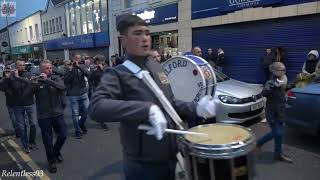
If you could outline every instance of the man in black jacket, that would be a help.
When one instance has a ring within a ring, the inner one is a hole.
[[[33,85],[32,91],[36,92],[35,93],[37,110],[37,115],[38,121],[41,131],[43,143],[46,151],[46,154],[49,165],[49,172],[56,173],[57,169],[55,163],[58,162],[62,162],[63,158],[60,151],[66,139],[67,133],[67,128],[64,119],[64,109],[65,105],[64,98],[65,85],[61,78],[57,75],[53,75],[53,66],[49,60],[43,60],[40,65],[41,72],[40,76],[32,81],[21,79],[18,80],[24,81],[29,84]],[[55,143],[53,146],[53,141],[52,128],[58,136]]]
[[[105,71],[100,83],[93,96],[89,110],[92,119],[97,121],[120,122],[120,135],[123,148],[124,170],[126,180],[174,180],[176,161],[177,145],[176,138],[172,135],[164,135],[164,131],[166,127],[172,128],[176,127],[173,121],[166,112],[156,96],[143,81],[135,76],[124,65],[120,65],[114,68],[110,68]],[[182,102],[174,99],[169,82],[160,64],[153,60],[147,60],[151,45],[151,39],[150,32],[145,21],[134,15],[127,15],[118,23],[117,28],[121,36],[121,41],[127,53],[127,61],[136,64],[139,68],[149,71],[152,77],[168,99],[176,109],[180,116],[188,117],[194,120],[196,116],[208,118],[215,116],[215,107],[214,102],[207,97],[199,101],[199,104]],[[149,124],[153,127],[147,134],[137,129],[139,124]],[[155,135],[156,139],[151,135]]]
[[[225,55],[223,50],[221,49],[223,48],[219,48],[218,51],[218,53],[216,63],[216,67],[218,71],[223,72],[223,68],[225,61]]]
[[[85,122],[87,118],[87,111],[89,104],[88,93],[88,89],[86,85],[85,77],[89,77],[90,73],[87,69],[84,64],[80,64],[81,59],[81,55],[78,53],[76,53],[72,55],[72,62],[67,65],[68,66],[68,70],[66,74],[65,75],[64,80],[67,90],[67,96],[69,100],[72,111],[73,125],[74,123],[75,132],[75,136],[79,139],[81,139],[82,133],[85,134],[87,133],[87,129],[85,125]],[[80,130],[81,128],[82,132]]]
[[[264,71],[265,76],[265,80],[264,83],[270,79],[270,68],[269,68],[272,63],[275,62],[275,58],[273,54],[272,55],[272,51],[271,48],[267,48],[266,51],[265,55],[263,57],[262,56],[260,62],[261,60],[262,67]]]
[[[96,89],[100,83],[103,72],[105,68],[105,65],[106,57],[102,55],[96,55],[93,59],[95,67],[95,68],[92,69],[92,72],[90,76],[89,83],[91,84],[93,92],[95,92]],[[107,130],[109,130],[109,128],[105,122],[100,122],[100,126],[104,129]]]
[[[216,67],[216,63],[215,65],[217,57],[214,53],[212,48],[208,48],[207,54],[208,53],[205,59],[206,59],[206,60],[212,67],[213,68],[215,69]]]
[[[21,134],[19,131],[16,120],[13,108],[16,104],[16,100],[15,96],[12,91],[9,84],[10,84],[10,76],[11,76],[13,71],[9,69],[5,69],[3,73],[3,77],[1,81],[0,79],[0,91],[1,91],[5,92],[6,102],[6,104],[10,119],[12,123],[12,127],[14,128],[15,134],[17,138],[20,138]]]
[[[14,74],[11,78],[9,85],[16,99],[15,98],[16,103],[13,107],[14,112],[18,128],[21,133],[21,141],[24,149],[26,153],[30,153],[30,149],[36,150],[37,148],[35,141],[36,135],[36,124],[35,126],[36,115],[34,101],[34,95],[32,91],[31,92],[32,87],[31,85],[17,80],[16,78],[30,79],[32,75],[29,72],[25,71],[25,64],[24,60],[18,59],[16,62],[16,69]],[[30,127],[29,137],[28,139],[27,128],[26,130],[27,124],[27,120]]]

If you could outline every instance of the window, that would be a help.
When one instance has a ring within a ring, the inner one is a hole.
[[[77,35],[81,35],[82,31],[81,24],[80,7],[79,0],[75,0],[74,3],[75,12],[76,26],[76,33]]]
[[[24,38],[21,39],[24,39],[27,43],[28,39],[28,28],[24,28]]]
[[[33,35],[32,26],[29,26],[30,36],[30,41],[34,40],[33,39]]]
[[[49,28],[48,21],[46,21],[46,33],[49,34]]]
[[[56,32],[55,23],[55,19],[53,19],[51,20],[52,24],[52,30],[54,34]]]
[[[81,22],[82,26],[82,30],[83,34],[87,34],[88,30],[87,32],[87,19],[86,8],[87,10],[86,5],[86,1],[84,0],[80,0],[81,8],[81,20],[82,20]]]
[[[125,8],[129,8],[136,5],[140,5],[146,3],[148,3],[149,0],[124,0],[124,6]]]
[[[62,24],[62,19],[60,15],[59,20],[60,31],[63,31]]]
[[[101,21],[100,3],[100,0],[94,0],[94,5],[93,16],[94,28],[94,32],[99,32],[101,31],[100,27]]]
[[[74,8],[74,4],[71,0],[71,2],[69,2],[69,10],[70,16],[69,14],[70,20],[70,34],[71,36],[75,36],[76,34],[76,26],[75,13]]]
[[[49,21],[49,32],[51,35],[52,31],[52,24],[50,19]]]
[[[43,35],[46,35],[45,22],[43,22],[43,26],[42,27],[43,31]]]
[[[57,32],[61,31],[59,27],[59,23],[58,18],[55,18],[56,26],[56,30]]]
[[[108,5],[107,3],[109,2],[102,0],[100,1],[101,5],[100,10],[101,11],[100,16],[101,14],[101,21],[100,28],[101,26],[101,31],[108,31],[108,25],[109,27],[108,18]]]
[[[35,32],[36,40],[40,39],[39,38],[39,33],[38,24],[35,24]]]
[[[87,5],[86,3],[87,9],[87,17],[88,29],[88,33],[92,33],[94,32],[93,23],[93,0],[87,0]]]

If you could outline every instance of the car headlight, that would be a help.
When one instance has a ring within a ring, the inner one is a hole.
[[[239,104],[241,103],[241,99],[231,96],[225,95],[220,95],[218,96],[221,102],[229,104]]]

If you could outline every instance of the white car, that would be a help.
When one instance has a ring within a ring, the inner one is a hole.
[[[239,124],[252,119],[260,116],[264,114],[264,109],[266,101],[266,98],[262,96],[261,91],[262,93],[262,87],[236,80],[228,77],[215,69],[215,73],[217,78],[217,85],[215,95],[215,100],[217,108],[216,111],[216,121],[226,123],[234,123]]]

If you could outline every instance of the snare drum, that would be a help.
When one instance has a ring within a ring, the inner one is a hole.
[[[199,102],[200,98],[206,95],[214,95],[216,80],[214,72],[210,64],[202,58],[197,56],[189,55],[184,56],[178,56],[170,59],[163,63],[162,66],[168,77],[175,98],[188,102]]]
[[[249,180],[253,179],[254,169],[252,152],[255,146],[255,137],[252,132],[248,129],[238,125],[216,123],[218,124],[214,124],[200,125],[192,128],[188,131],[199,132],[208,134],[208,137],[186,135],[180,138],[179,147],[185,159],[186,170],[191,180]]]

